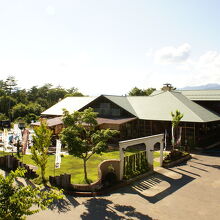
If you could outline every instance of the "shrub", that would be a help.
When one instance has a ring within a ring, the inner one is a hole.
[[[179,159],[189,154],[189,153],[176,150],[173,151],[171,151],[164,159],[165,164],[166,163],[174,161]]]

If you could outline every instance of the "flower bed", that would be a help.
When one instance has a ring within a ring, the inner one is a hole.
[[[166,168],[172,167],[181,163],[190,159],[191,157],[191,155],[189,153],[175,150],[173,151],[172,151],[165,157],[163,161],[163,165],[162,166]]]

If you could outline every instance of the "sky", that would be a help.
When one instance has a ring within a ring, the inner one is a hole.
[[[34,86],[42,86],[47,83],[51,83],[54,87],[61,86],[65,88],[77,87],[84,95],[98,95],[103,94],[122,95],[126,94],[135,86],[142,89],[152,87],[160,89],[164,83],[169,83],[178,88],[189,86],[203,85],[209,83],[220,83],[220,0],[61,0],[0,0],[0,80],[4,80],[9,76],[15,76],[19,87],[28,89]]]

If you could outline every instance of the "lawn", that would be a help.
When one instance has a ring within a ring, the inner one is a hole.
[[[64,173],[71,174],[71,182],[74,183],[82,183],[83,181],[83,163],[82,159],[80,159],[71,155],[66,155],[62,157],[61,168],[57,169],[54,169],[55,157],[54,155],[50,155],[48,159],[48,163],[46,171],[46,178],[49,178],[49,176],[59,175]],[[98,176],[98,170],[97,168],[100,163],[105,160],[110,159],[119,159],[119,151],[109,151],[111,152],[106,152],[101,155],[97,155],[97,154],[93,155],[88,161],[87,164],[87,168],[88,178],[93,181],[93,182],[97,180]],[[32,162],[32,160],[30,155],[24,155],[20,160],[27,164],[35,165],[33,160]],[[159,157],[159,152],[154,152],[154,158]],[[130,155],[136,152],[134,151],[130,152],[126,152],[126,155]],[[159,166],[159,162],[154,161],[154,166]],[[0,151],[0,155],[4,154]],[[39,170],[37,170],[38,174]]]

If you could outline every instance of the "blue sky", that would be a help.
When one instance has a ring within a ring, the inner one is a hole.
[[[142,88],[154,87],[161,88],[163,83],[171,83],[176,87],[199,85],[209,83],[220,83],[220,12],[220,0],[214,0],[77,0],[6,0],[0,0],[0,79],[5,79],[9,75],[14,75],[18,81],[19,87],[28,88],[34,85],[40,86],[46,83],[51,83],[55,86],[60,85],[67,88],[76,87],[84,93],[89,95],[108,94],[124,95],[135,86]]]

